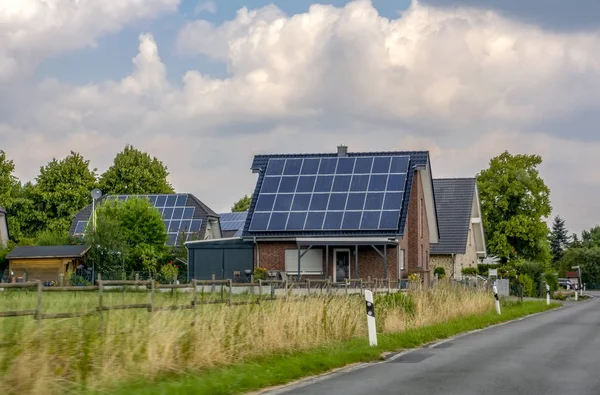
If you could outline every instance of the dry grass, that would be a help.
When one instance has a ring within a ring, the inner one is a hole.
[[[34,394],[61,393],[68,386],[84,386],[88,388],[101,388],[132,377],[151,377],[167,372],[196,371],[250,360],[261,355],[309,348],[366,335],[364,301],[358,296],[321,297],[289,301],[277,300],[255,305],[229,307],[224,305],[199,306],[197,324],[192,326],[193,316],[190,311],[178,312],[114,311],[104,315],[104,331],[100,334],[98,316],[72,319],[45,320],[39,330],[31,317],[13,318],[0,318],[0,342],[15,342],[9,346],[0,347],[0,394]],[[376,304],[380,330],[392,332],[443,322],[456,317],[489,311],[494,305],[489,294],[441,285],[436,290],[412,290],[410,295],[392,295],[378,298]],[[44,311],[67,311],[93,309],[98,301],[94,295],[77,295],[44,295]],[[0,293],[0,311],[31,308],[35,303],[35,294]],[[105,294],[105,303],[140,303],[146,300],[143,294]],[[173,303],[169,295],[160,295],[158,303]],[[179,294],[177,304],[185,303],[191,296]]]

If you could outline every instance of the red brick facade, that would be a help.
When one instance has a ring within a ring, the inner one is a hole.
[[[387,246],[387,277],[391,279],[406,278],[409,273],[420,273],[423,278],[428,279],[429,273],[429,233],[422,182],[417,170],[413,179],[404,238],[399,239],[399,246]],[[370,246],[358,246],[358,273],[356,273],[356,246],[340,246],[339,249],[350,249],[350,270],[351,278],[384,278],[384,265],[383,258]],[[285,271],[285,250],[297,250],[296,242],[259,241],[255,250],[255,265],[274,271]],[[317,247],[322,251],[323,261],[323,275],[315,277],[324,278],[328,273],[329,278],[333,278],[334,258],[334,249],[339,247],[329,246],[329,271],[326,270],[326,247]],[[399,263],[398,252],[399,248],[404,250],[404,270],[398,275]],[[383,253],[383,246],[378,246],[379,250]],[[421,216],[418,215],[421,208]]]

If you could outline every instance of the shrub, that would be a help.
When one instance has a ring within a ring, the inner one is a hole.
[[[462,269],[461,273],[466,276],[475,276],[477,273],[477,269],[473,267],[468,267]]]
[[[417,283],[421,281],[420,279],[420,275],[417,273],[410,273],[408,277],[409,282],[413,283]]]
[[[261,280],[266,280],[267,278],[267,271],[266,269],[261,267],[258,267],[254,269],[254,273],[253,273],[255,282],[256,281]]]
[[[172,282],[177,279],[178,273],[178,268],[173,262],[169,262],[161,267],[160,269],[160,273],[162,280],[169,283]]]
[[[530,297],[536,296],[534,294],[534,283],[533,279],[526,274],[522,274],[518,276],[517,281],[519,285],[523,286],[523,296]]]
[[[558,278],[557,273],[551,271],[547,271],[543,273],[542,278],[549,286],[551,292],[557,291],[559,287],[558,282]]]
[[[439,280],[445,277],[446,273],[444,268],[442,267],[436,267],[434,270],[434,275],[437,275]]]

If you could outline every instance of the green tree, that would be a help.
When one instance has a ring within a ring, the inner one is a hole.
[[[131,198],[125,201],[107,199],[98,206],[96,213],[96,231],[86,231],[85,241],[92,247],[86,258],[86,265],[95,267],[98,272],[121,271],[125,265],[125,271],[142,271],[147,273],[156,274],[159,262],[168,251],[165,245],[167,238],[167,232],[160,213],[148,200],[140,198]]]
[[[21,244],[27,239],[33,239],[40,231],[44,229],[47,222],[47,217],[44,212],[40,210],[35,200],[34,186],[30,183],[23,185],[17,183],[13,187],[8,200],[3,203],[7,212],[10,238],[16,243]]]
[[[167,179],[169,174],[165,165],[155,157],[153,158],[148,154],[137,149],[130,145],[127,145],[122,152],[117,154],[111,167],[104,173],[100,176],[99,186],[103,193],[108,194],[165,194],[174,193],[173,188]]]
[[[69,230],[73,216],[91,202],[90,192],[96,185],[96,176],[95,169],[90,170],[89,161],[84,159],[79,153],[71,151],[70,155],[61,160],[54,159],[45,166],[41,167],[39,175],[36,179],[36,184],[34,188],[34,199],[39,208],[47,216],[47,228],[60,234]]]
[[[570,242],[568,232],[565,225],[565,220],[559,217],[561,216],[556,216],[553,221],[552,228],[549,239],[550,243],[550,247],[553,257],[552,261],[556,268],[558,263],[562,257],[566,248],[568,248]]]
[[[251,201],[251,197],[248,195],[246,195],[243,197],[234,204],[231,209],[232,212],[241,212],[248,211],[250,207]]]
[[[551,214],[551,208],[549,195],[550,191],[540,176],[537,168],[542,162],[542,157],[535,155],[511,155],[508,151],[490,160],[489,168],[480,172],[477,177],[482,209],[484,227],[486,232],[487,244],[490,254],[498,257],[503,262],[518,258],[546,262],[550,261],[550,250],[547,239],[548,228],[544,220]]]
[[[14,189],[17,185],[18,181],[14,174],[15,167],[13,161],[8,159],[4,151],[0,150],[0,206],[4,207],[8,205],[8,203],[12,196]]]

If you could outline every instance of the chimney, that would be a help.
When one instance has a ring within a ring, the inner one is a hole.
[[[341,145],[337,147],[337,156],[340,157],[346,157],[347,155],[347,151],[348,147],[344,145]]]

